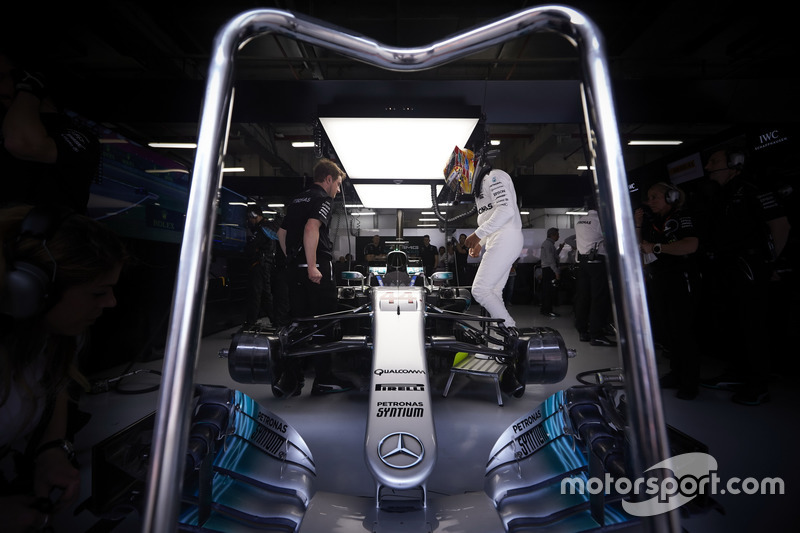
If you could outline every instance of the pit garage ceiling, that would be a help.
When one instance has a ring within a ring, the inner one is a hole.
[[[326,49],[274,35],[255,38],[238,53],[236,71],[236,97],[227,164],[245,164],[246,175],[226,179],[226,184],[248,195],[289,194],[302,187],[302,175],[310,173],[315,159],[314,149],[291,149],[290,140],[313,139],[318,106],[367,102],[373,105],[432,105],[438,102],[482,106],[489,135],[502,141],[499,165],[515,176],[577,175],[576,166],[585,162],[579,92],[580,73],[574,48],[558,34],[537,33],[499,45],[436,69],[414,73],[389,72],[348,59]],[[114,0],[95,4],[77,2],[4,8],[2,38],[24,54],[25,65],[46,71],[63,105],[137,142],[195,140],[212,41],[219,28],[238,13],[255,8],[272,8],[296,12],[392,46],[408,47],[427,44],[537,4],[524,1],[348,1],[312,0],[197,2],[135,2]],[[685,141],[682,148],[624,148],[628,171],[697,146],[702,147],[748,124],[798,122],[800,114],[792,88],[798,44],[778,24],[780,13],[754,9],[723,9],[715,2],[570,1],[598,25],[605,38],[622,138],[677,138]],[[538,200],[542,206],[559,206],[575,200],[558,192],[565,187],[542,187]],[[192,156],[177,151],[166,154],[191,166]]]

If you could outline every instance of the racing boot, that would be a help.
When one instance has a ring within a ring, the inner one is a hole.
[[[278,372],[275,379],[273,380],[272,389],[273,395],[278,398],[286,398],[300,395],[303,387],[304,381],[301,368],[286,364],[282,371]]]
[[[515,365],[511,365],[506,368],[501,377],[500,385],[501,391],[515,398],[520,398],[524,394],[525,388],[525,384],[519,381],[516,375]]]
[[[320,395],[344,392],[354,389],[354,384],[348,380],[332,375],[326,376],[328,377],[315,378],[311,393],[313,395]]]
[[[293,392],[296,387],[296,383],[291,372],[284,371],[277,376],[273,381],[271,388],[274,396],[277,398],[288,398]]]
[[[336,375],[333,371],[331,357],[327,355],[318,355],[314,357],[315,377],[311,392],[312,395],[321,395],[348,391],[356,387],[351,382]]]

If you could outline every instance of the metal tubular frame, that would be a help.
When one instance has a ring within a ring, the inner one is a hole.
[[[303,15],[272,9],[256,9],[238,14],[218,31],[214,42],[206,87],[183,241],[172,306],[147,487],[143,527],[144,533],[175,531],[179,513],[186,440],[189,432],[194,375],[201,333],[217,200],[234,95],[232,84],[235,53],[251,39],[271,32],[335,51],[347,57],[389,70],[410,72],[430,69],[532,32],[547,31],[563,34],[579,52],[583,73],[583,102],[588,146],[595,163],[594,187],[598,198],[600,220],[606,229],[611,282],[626,381],[634,471],[637,475],[669,456],[663,411],[656,381],[657,375],[641,267],[635,233],[603,39],[594,23],[581,12],[562,5],[533,7],[432,44],[417,48],[393,48]],[[652,531],[676,533],[681,530],[677,510],[647,519],[644,524]]]

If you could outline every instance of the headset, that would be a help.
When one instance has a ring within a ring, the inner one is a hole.
[[[745,157],[743,153],[739,152],[729,152],[728,155],[728,159],[727,164],[728,168],[740,170],[742,169],[744,165]]]
[[[2,292],[0,292],[0,312],[18,319],[30,318],[49,308],[55,300],[55,283],[57,268],[57,263],[47,247],[47,243],[65,220],[74,214],[71,209],[60,207],[37,206],[32,208],[23,220],[16,236],[6,240],[4,244],[8,267],[3,280]],[[29,261],[17,260],[16,255],[19,243],[26,239],[39,239],[52,264],[50,269]]]
[[[680,191],[673,185],[669,183],[665,182],[659,182],[659,184],[665,187],[665,200],[667,204],[672,205],[676,203],[680,200]]]

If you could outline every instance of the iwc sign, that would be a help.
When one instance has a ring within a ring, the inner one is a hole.
[[[381,440],[378,446],[378,455],[382,462],[391,468],[402,469],[410,468],[421,462],[424,455],[424,448],[422,442],[415,436],[406,432],[395,432],[387,435]]]
[[[777,129],[767,131],[763,131],[758,134],[758,140],[754,146],[754,150],[757,151],[788,141],[789,137]]]

